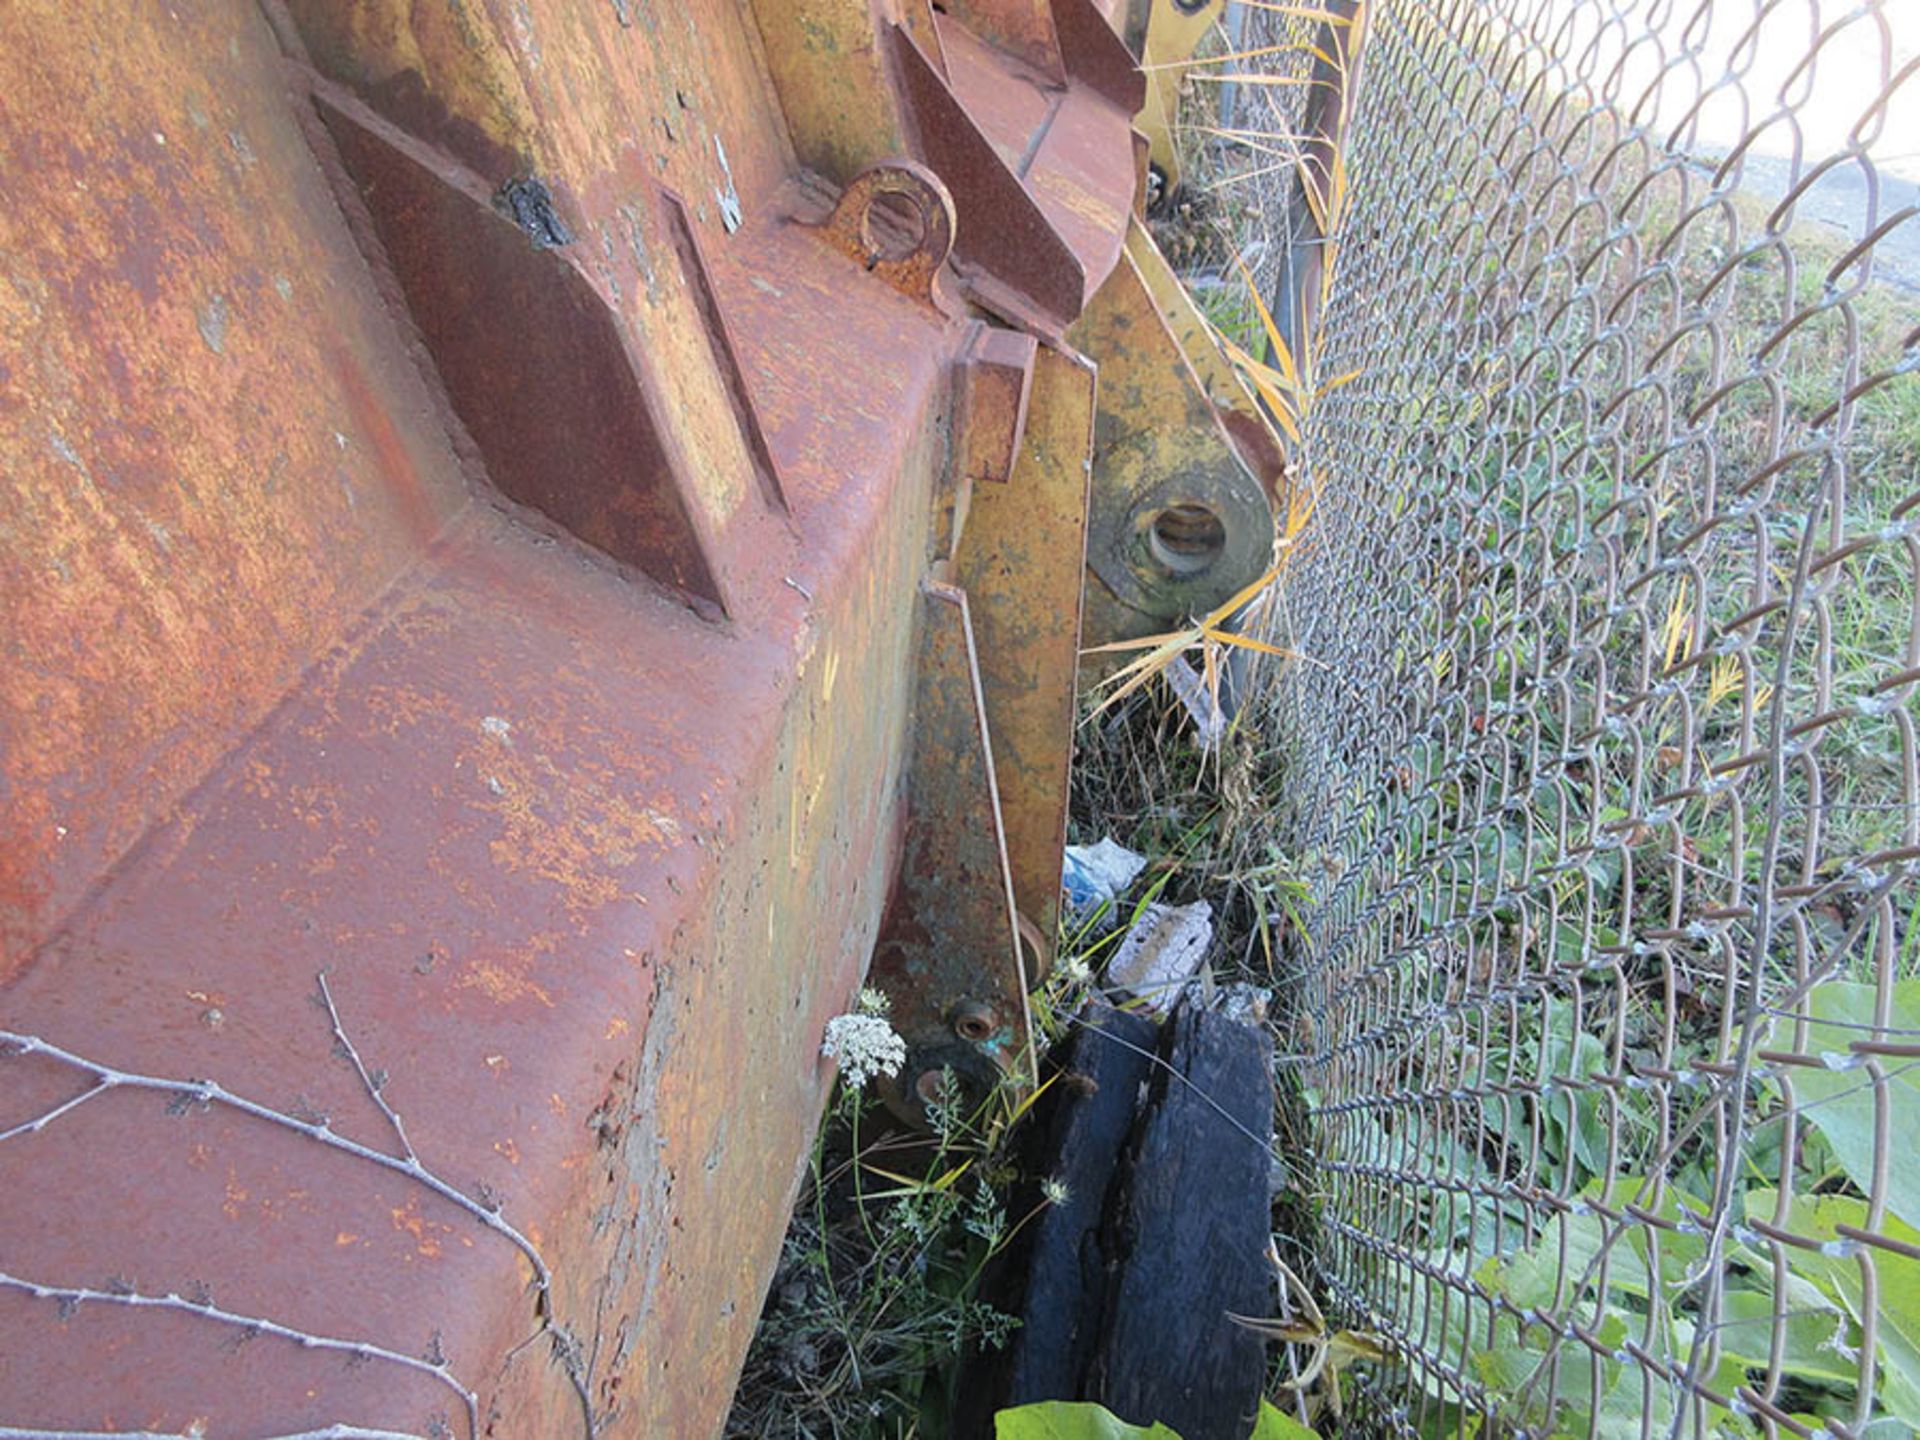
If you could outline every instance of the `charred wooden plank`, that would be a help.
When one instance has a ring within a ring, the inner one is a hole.
[[[1212,1012],[1183,1007],[1163,1028],[1141,1016],[1101,1007],[1086,1011],[1065,1055],[1064,1071],[1037,1117],[1026,1167],[1065,1195],[1046,1205],[1003,1256],[991,1297],[1023,1322],[1004,1352],[973,1365],[957,1397],[955,1434],[991,1434],[994,1409],[1045,1400],[1096,1400],[1133,1423],[1167,1422],[1189,1440],[1244,1436],[1251,1426],[1266,1362],[1262,1341],[1225,1315],[1271,1313],[1271,1276],[1262,1257],[1268,1234],[1272,1085],[1269,1043],[1260,1031]]]
[[[1270,1045],[1261,1031],[1190,1005],[1171,1018],[1161,1041],[1165,1066],[1155,1066],[1124,1168],[1124,1183],[1109,1210],[1100,1248],[1113,1259],[1103,1332],[1085,1386],[1086,1394],[1131,1423],[1165,1422],[1188,1440],[1237,1440],[1248,1433],[1256,1416],[1265,1364],[1263,1340],[1228,1316],[1270,1314],[1272,1278],[1261,1257],[1269,1239],[1269,1174],[1273,1104]]]

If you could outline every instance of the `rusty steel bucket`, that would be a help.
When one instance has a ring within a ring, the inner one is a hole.
[[[32,1],[0,11],[0,318],[0,596],[0,1428],[264,1436],[351,1426],[427,1436],[702,1435],[720,1426],[829,1081],[820,1036],[871,967],[913,1044],[912,1067],[990,1076],[1028,1065],[1024,1000],[1055,926],[1078,649],[1215,605],[1267,564],[1275,457],[1230,432],[1167,322],[1164,266],[1137,225],[1142,79],[1106,5],[1089,0],[766,0],[762,2],[253,0],[113,8]],[[1155,518],[1201,504],[1224,518],[1217,555],[1156,570]]]

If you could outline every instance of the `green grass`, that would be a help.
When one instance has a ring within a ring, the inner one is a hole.
[[[1007,1166],[1007,1108],[1017,1102],[1010,1089],[990,1097],[980,1115],[961,1115],[951,1106],[933,1108],[934,1130],[926,1135],[899,1127],[873,1096],[843,1085],[819,1137],[727,1424],[729,1437],[898,1437],[941,1434],[957,1360],[969,1348],[998,1348],[1016,1323],[979,1297],[980,1274],[1019,1224],[1004,1209],[1013,1177]]]

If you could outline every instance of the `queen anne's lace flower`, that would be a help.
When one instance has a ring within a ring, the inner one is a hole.
[[[860,1090],[876,1075],[896,1075],[908,1057],[905,1042],[882,1016],[864,1013],[849,1013],[834,1017],[828,1022],[821,1054],[839,1062],[843,1078],[851,1089]]]

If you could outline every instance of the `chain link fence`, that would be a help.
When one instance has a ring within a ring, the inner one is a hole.
[[[1318,1278],[1336,1323],[1376,1335],[1390,1358],[1361,1380],[1372,1410],[1405,1434],[1909,1436],[1920,1422],[1920,757],[1915,736],[1920,628],[1920,5],[1894,0],[1374,0],[1338,15],[1248,0],[1236,50],[1213,73],[1234,95],[1217,135],[1273,229],[1245,252],[1283,323],[1300,313],[1301,253],[1320,247],[1312,390],[1294,482],[1316,507],[1269,621],[1301,658],[1269,686],[1267,729],[1288,755],[1283,835],[1310,895],[1294,937],[1288,1047],[1317,1145]],[[1366,39],[1335,67],[1352,104],[1326,232],[1300,222],[1333,26]]]

